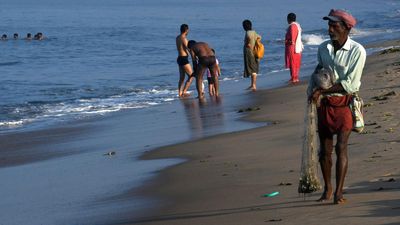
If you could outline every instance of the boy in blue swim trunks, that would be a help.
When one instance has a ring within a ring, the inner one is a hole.
[[[180,75],[178,86],[178,93],[179,97],[185,97],[189,95],[187,92],[194,78],[193,73],[193,71],[188,59],[189,55],[188,50],[188,44],[187,35],[189,31],[189,28],[187,24],[182,24],[180,28],[181,33],[176,38],[176,43],[178,54],[177,63],[179,67],[179,71]],[[183,87],[183,83],[185,79],[185,74],[189,75],[188,76],[187,80],[184,86]]]

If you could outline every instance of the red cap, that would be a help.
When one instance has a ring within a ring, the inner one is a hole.
[[[337,9],[331,9],[331,10],[328,16],[323,17],[324,20],[328,20],[336,22],[342,21],[343,22],[347,25],[348,28],[351,28],[355,26],[356,24],[356,19],[349,13],[343,10]]]

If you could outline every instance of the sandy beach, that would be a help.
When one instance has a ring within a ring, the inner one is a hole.
[[[142,157],[143,159],[174,158],[185,158],[186,162],[160,172],[159,177],[138,192],[142,194],[159,198],[162,202],[161,207],[146,213],[140,219],[119,221],[115,224],[230,224],[374,224],[382,224],[389,225],[400,224],[400,166],[399,138],[400,120],[399,116],[400,72],[400,54],[398,50],[379,52],[368,56],[364,71],[360,93],[364,100],[366,127],[362,134],[352,133],[349,143],[349,168],[345,182],[347,203],[335,206],[332,202],[322,203],[314,201],[321,195],[321,191],[307,196],[298,195],[297,189],[301,159],[301,151],[306,97],[305,92],[307,86],[306,81],[299,85],[251,93],[254,97],[255,102],[243,107],[253,109],[246,112],[245,120],[269,122],[268,126],[216,136],[186,143],[164,147],[150,152]],[[368,47],[399,46],[400,41],[391,41]],[[262,197],[262,194],[280,192],[275,197]]]

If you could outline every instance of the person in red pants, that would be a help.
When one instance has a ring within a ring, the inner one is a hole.
[[[285,67],[290,69],[291,78],[288,82],[295,83],[299,83],[299,74],[301,63],[301,53],[303,49],[303,45],[301,39],[301,32],[302,30],[300,26],[296,21],[296,14],[290,12],[287,17],[287,21],[289,25],[287,29],[285,40]]]

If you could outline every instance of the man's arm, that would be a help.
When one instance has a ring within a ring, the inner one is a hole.
[[[248,35],[247,36],[247,32],[246,31],[245,40],[245,46],[249,48],[251,47],[250,44],[250,39]]]
[[[320,94],[322,93],[318,92],[316,91],[318,91],[315,87],[315,85],[312,77],[314,77],[311,74],[310,80],[308,86],[307,92],[308,98],[308,102],[311,103],[314,99],[318,99]],[[315,69],[313,73],[317,73],[323,68],[322,64],[321,51],[321,46],[319,46],[318,51],[317,57],[318,61],[318,64]],[[315,98],[314,95],[314,94],[316,94]]]
[[[286,40],[286,44],[287,46],[292,45],[294,45],[295,39],[296,41],[297,33],[298,33],[297,30],[297,26],[292,24],[292,25],[289,26],[288,31],[288,35],[286,35],[290,37],[290,38]]]
[[[317,102],[321,94],[339,93],[347,93],[341,84],[342,83],[336,83],[338,84],[334,84],[331,88],[327,89],[316,89],[313,93],[310,100],[309,98],[309,101],[313,100],[311,101]]]
[[[188,47],[188,42],[187,38],[183,38],[182,42],[184,51],[189,55],[190,51]]]
[[[321,94],[340,93],[346,93],[346,91],[343,87],[341,83],[337,83],[332,86],[331,88],[327,89],[322,89],[318,88],[314,90],[312,76],[311,78],[308,91],[307,91],[309,95],[309,101],[313,100],[314,101],[316,102]],[[315,69],[314,73],[318,73],[322,68],[322,66],[318,64],[316,68]],[[309,94],[312,93],[311,95]],[[310,89],[311,87],[311,91]]]
[[[193,71],[193,75],[195,74],[197,69],[198,63],[197,57],[194,51],[192,50],[194,49],[188,49],[192,59],[193,69],[194,73]]]
[[[342,85],[340,84],[342,83],[338,83],[334,84],[331,88],[327,89],[318,89],[313,93],[318,92],[320,93],[318,94],[323,94],[340,93],[346,93],[346,92]]]
[[[309,79],[307,90],[307,94],[309,102],[311,102],[312,99],[312,95],[315,90],[314,91],[315,87],[314,81],[313,79],[313,75],[311,75]],[[322,69],[322,66],[319,64],[318,64],[315,69],[313,73],[314,74],[320,72],[318,71]]]

